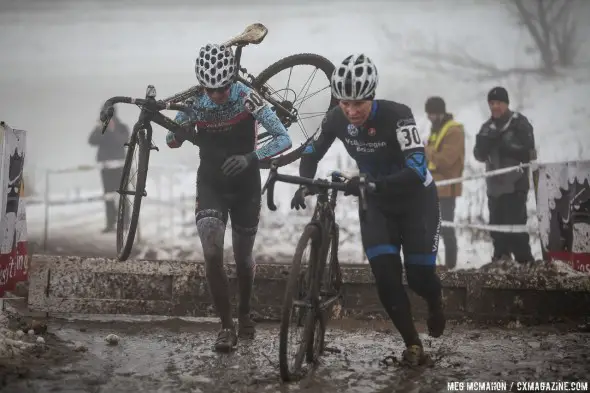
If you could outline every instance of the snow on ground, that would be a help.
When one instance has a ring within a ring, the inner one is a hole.
[[[84,144],[102,100],[114,94],[139,94],[148,82],[162,87],[160,95],[166,95],[194,83],[192,69],[195,36],[225,39],[256,19],[268,25],[270,32],[264,43],[245,50],[246,66],[256,72],[282,56],[297,52],[317,52],[336,62],[352,51],[367,51],[379,65],[381,78],[380,97],[403,101],[413,108],[423,135],[427,134],[429,125],[423,114],[423,101],[432,94],[445,95],[450,110],[466,127],[467,174],[484,170],[482,165],[474,162],[471,153],[476,132],[488,115],[484,95],[493,85],[502,84],[509,88],[513,103],[531,120],[535,128],[540,161],[547,162],[590,158],[590,139],[586,128],[590,117],[586,104],[590,96],[590,74],[586,69],[563,71],[561,76],[549,81],[529,77],[521,85],[510,79],[478,83],[464,83],[453,76],[416,70],[391,55],[429,45],[434,30],[443,48],[460,43],[468,52],[503,67],[532,64],[533,56],[519,54],[519,50],[530,41],[506,15],[503,7],[457,0],[451,13],[447,3],[424,0],[417,4],[405,2],[372,3],[372,7],[348,2],[345,8],[367,24],[365,30],[341,29],[350,24],[348,14],[340,12],[334,3],[265,6],[261,8],[237,7],[230,13],[212,6],[195,10],[179,5],[132,10],[129,3],[110,4],[108,9],[90,2],[42,14],[37,11],[15,14],[10,8],[2,16],[6,32],[0,38],[0,45],[11,51],[0,63],[9,72],[0,76],[0,88],[13,93],[10,100],[1,101],[11,124],[31,130],[29,164],[46,168],[92,163],[93,155]],[[178,171],[156,170],[156,165],[181,162],[196,167],[195,151],[187,147],[175,152],[164,148],[152,156],[148,189],[141,216],[141,235],[143,241],[157,247],[161,258],[190,254],[197,258],[200,253],[199,241],[194,234],[193,205],[195,170]],[[297,239],[311,212],[290,212],[289,203],[296,186],[278,184],[276,194],[279,211],[270,213],[264,203],[256,250],[257,255],[281,259],[290,257]],[[104,223],[102,202],[49,208],[49,231],[57,237],[90,238],[97,244],[114,247],[114,235],[99,235]],[[341,261],[359,262],[363,259],[354,199],[341,197],[337,210],[341,230]],[[459,231],[459,268],[477,267],[489,261],[492,248],[488,236],[480,232]],[[463,197],[458,200],[456,221],[481,223],[488,221],[483,179],[466,183]],[[53,178],[51,198],[100,193],[98,171]],[[337,168],[351,169],[353,165],[345,156],[343,147],[338,141],[320,165],[319,176]],[[31,238],[43,237],[44,205],[30,205],[27,212]],[[149,42],[139,27],[149,19],[151,31],[158,32],[155,41]],[[130,125],[137,115],[136,108],[121,108],[122,116]],[[534,233],[536,223],[532,193],[529,199],[529,226]],[[45,67],[41,77],[31,59],[39,57]],[[540,246],[536,236],[531,240],[536,258],[540,256]],[[387,27],[394,42],[383,42],[383,26]],[[228,230],[225,244],[231,259],[231,237]],[[282,169],[286,173],[298,173],[296,164]],[[390,13],[405,16],[391,23]],[[91,7],[93,12],[84,13],[78,7]],[[221,25],[215,21],[218,16],[229,22]],[[156,142],[162,148],[163,136],[158,134]],[[41,34],[47,38],[42,46],[37,38]],[[30,116],[30,106],[37,108],[36,116]],[[21,43],[17,48],[11,44],[17,37]],[[42,191],[42,182],[34,181],[35,187]],[[444,242],[438,259],[443,262]],[[506,42],[514,42],[514,48],[507,48]],[[30,28],[23,35],[22,28],[28,24]],[[281,45],[288,39],[294,45]],[[459,43],[458,36],[468,37]],[[68,144],[55,144],[66,139]],[[375,12],[375,3],[382,12]]]

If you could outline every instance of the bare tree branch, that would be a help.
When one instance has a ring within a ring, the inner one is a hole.
[[[572,66],[579,50],[576,25],[571,17],[574,7],[579,0],[510,0],[521,24],[525,26],[533,40],[538,51],[546,74],[551,76],[555,74],[555,65]]]
[[[513,0],[513,4],[515,5],[520,16],[520,19],[526,27],[534,41],[540,53],[545,72],[549,75],[553,75],[555,72],[553,61],[553,57],[550,44],[545,41],[544,38],[534,22],[535,22],[535,18],[533,17],[533,13],[527,10],[523,0]],[[544,9],[540,0],[538,3],[538,11],[536,18],[539,22],[542,26],[541,16],[544,14]]]
[[[552,26],[559,22],[562,17],[570,10],[573,4],[573,2],[567,0],[563,0],[565,1],[562,1],[559,8],[553,15],[554,15],[549,22]]]
[[[461,49],[457,49],[443,53],[438,50],[426,51],[427,50],[414,51],[410,51],[410,57],[414,66],[419,69],[457,75],[466,81],[485,81],[501,79],[512,75],[521,74],[539,74],[544,72],[538,68],[521,67],[501,68],[495,65],[481,60]]]

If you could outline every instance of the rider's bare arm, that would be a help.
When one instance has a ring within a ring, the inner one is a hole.
[[[252,114],[255,119],[271,134],[272,139],[254,152],[259,160],[269,159],[292,147],[292,141],[286,129],[278,117],[258,94],[244,86],[245,94],[242,101],[245,109]]]
[[[315,139],[307,146],[302,155],[299,171],[300,176],[310,178],[314,178],[316,174],[318,163],[324,156],[336,138],[336,134],[329,129],[328,122],[328,114],[323,120]]]
[[[379,178],[378,187],[386,188],[388,191],[399,192],[415,187],[427,187],[433,180],[431,175],[427,168],[427,162],[424,147],[419,135],[416,123],[414,117],[410,108],[398,103],[397,118],[391,120],[396,122],[395,135],[405,158],[405,167],[395,173]]]

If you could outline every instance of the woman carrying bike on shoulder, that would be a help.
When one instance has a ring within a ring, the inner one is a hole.
[[[255,267],[252,252],[259,220],[261,204],[261,181],[258,162],[275,156],[291,147],[291,140],[283,124],[263,99],[254,91],[240,82],[235,82],[236,62],[232,51],[223,45],[208,44],[200,49],[195,66],[196,77],[203,88],[190,100],[193,111],[189,115],[179,112],[174,120],[183,125],[183,131],[168,132],[166,139],[169,148],[179,148],[186,139],[199,147],[200,163],[197,176],[197,189],[195,214],[198,233],[201,241],[206,267],[207,282],[217,312],[221,320],[222,328],[215,343],[215,349],[219,351],[230,351],[236,346],[238,337],[248,339],[255,336],[255,326],[250,317],[250,301],[253,284]],[[238,335],[235,330],[231,310],[229,286],[223,263],[224,237],[228,215],[231,219],[233,248],[239,286]],[[256,151],[256,120],[272,135],[272,140]]]

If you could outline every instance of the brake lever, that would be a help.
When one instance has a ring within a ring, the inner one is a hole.
[[[367,195],[367,190],[374,191],[376,187],[375,183],[367,182],[365,176],[361,175],[360,177],[359,192],[360,214],[360,220],[362,221],[365,219],[367,210],[368,210],[368,205],[366,197]]]
[[[114,114],[114,107],[111,105],[109,105],[105,107],[101,111],[99,116],[102,123],[102,128],[101,133],[104,134]]]
[[[261,194],[262,195],[264,195],[267,189],[269,188],[271,181],[274,181],[274,179],[271,180],[272,174],[270,174],[267,178],[267,179],[262,189]]]
[[[267,203],[267,207],[272,211],[276,211],[277,207],[274,202],[274,188],[276,180],[275,179],[273,175],[272,179],[269,178],[268,182],[267,180],[268,186]]]
[[[270,170],[269,175],[262,189],[262,190],[261,194],[264,195],[266,191],[269,187],[271,183],[275,181],[276,172],[278,167],[276,160],[272,160],[270,166]]]

